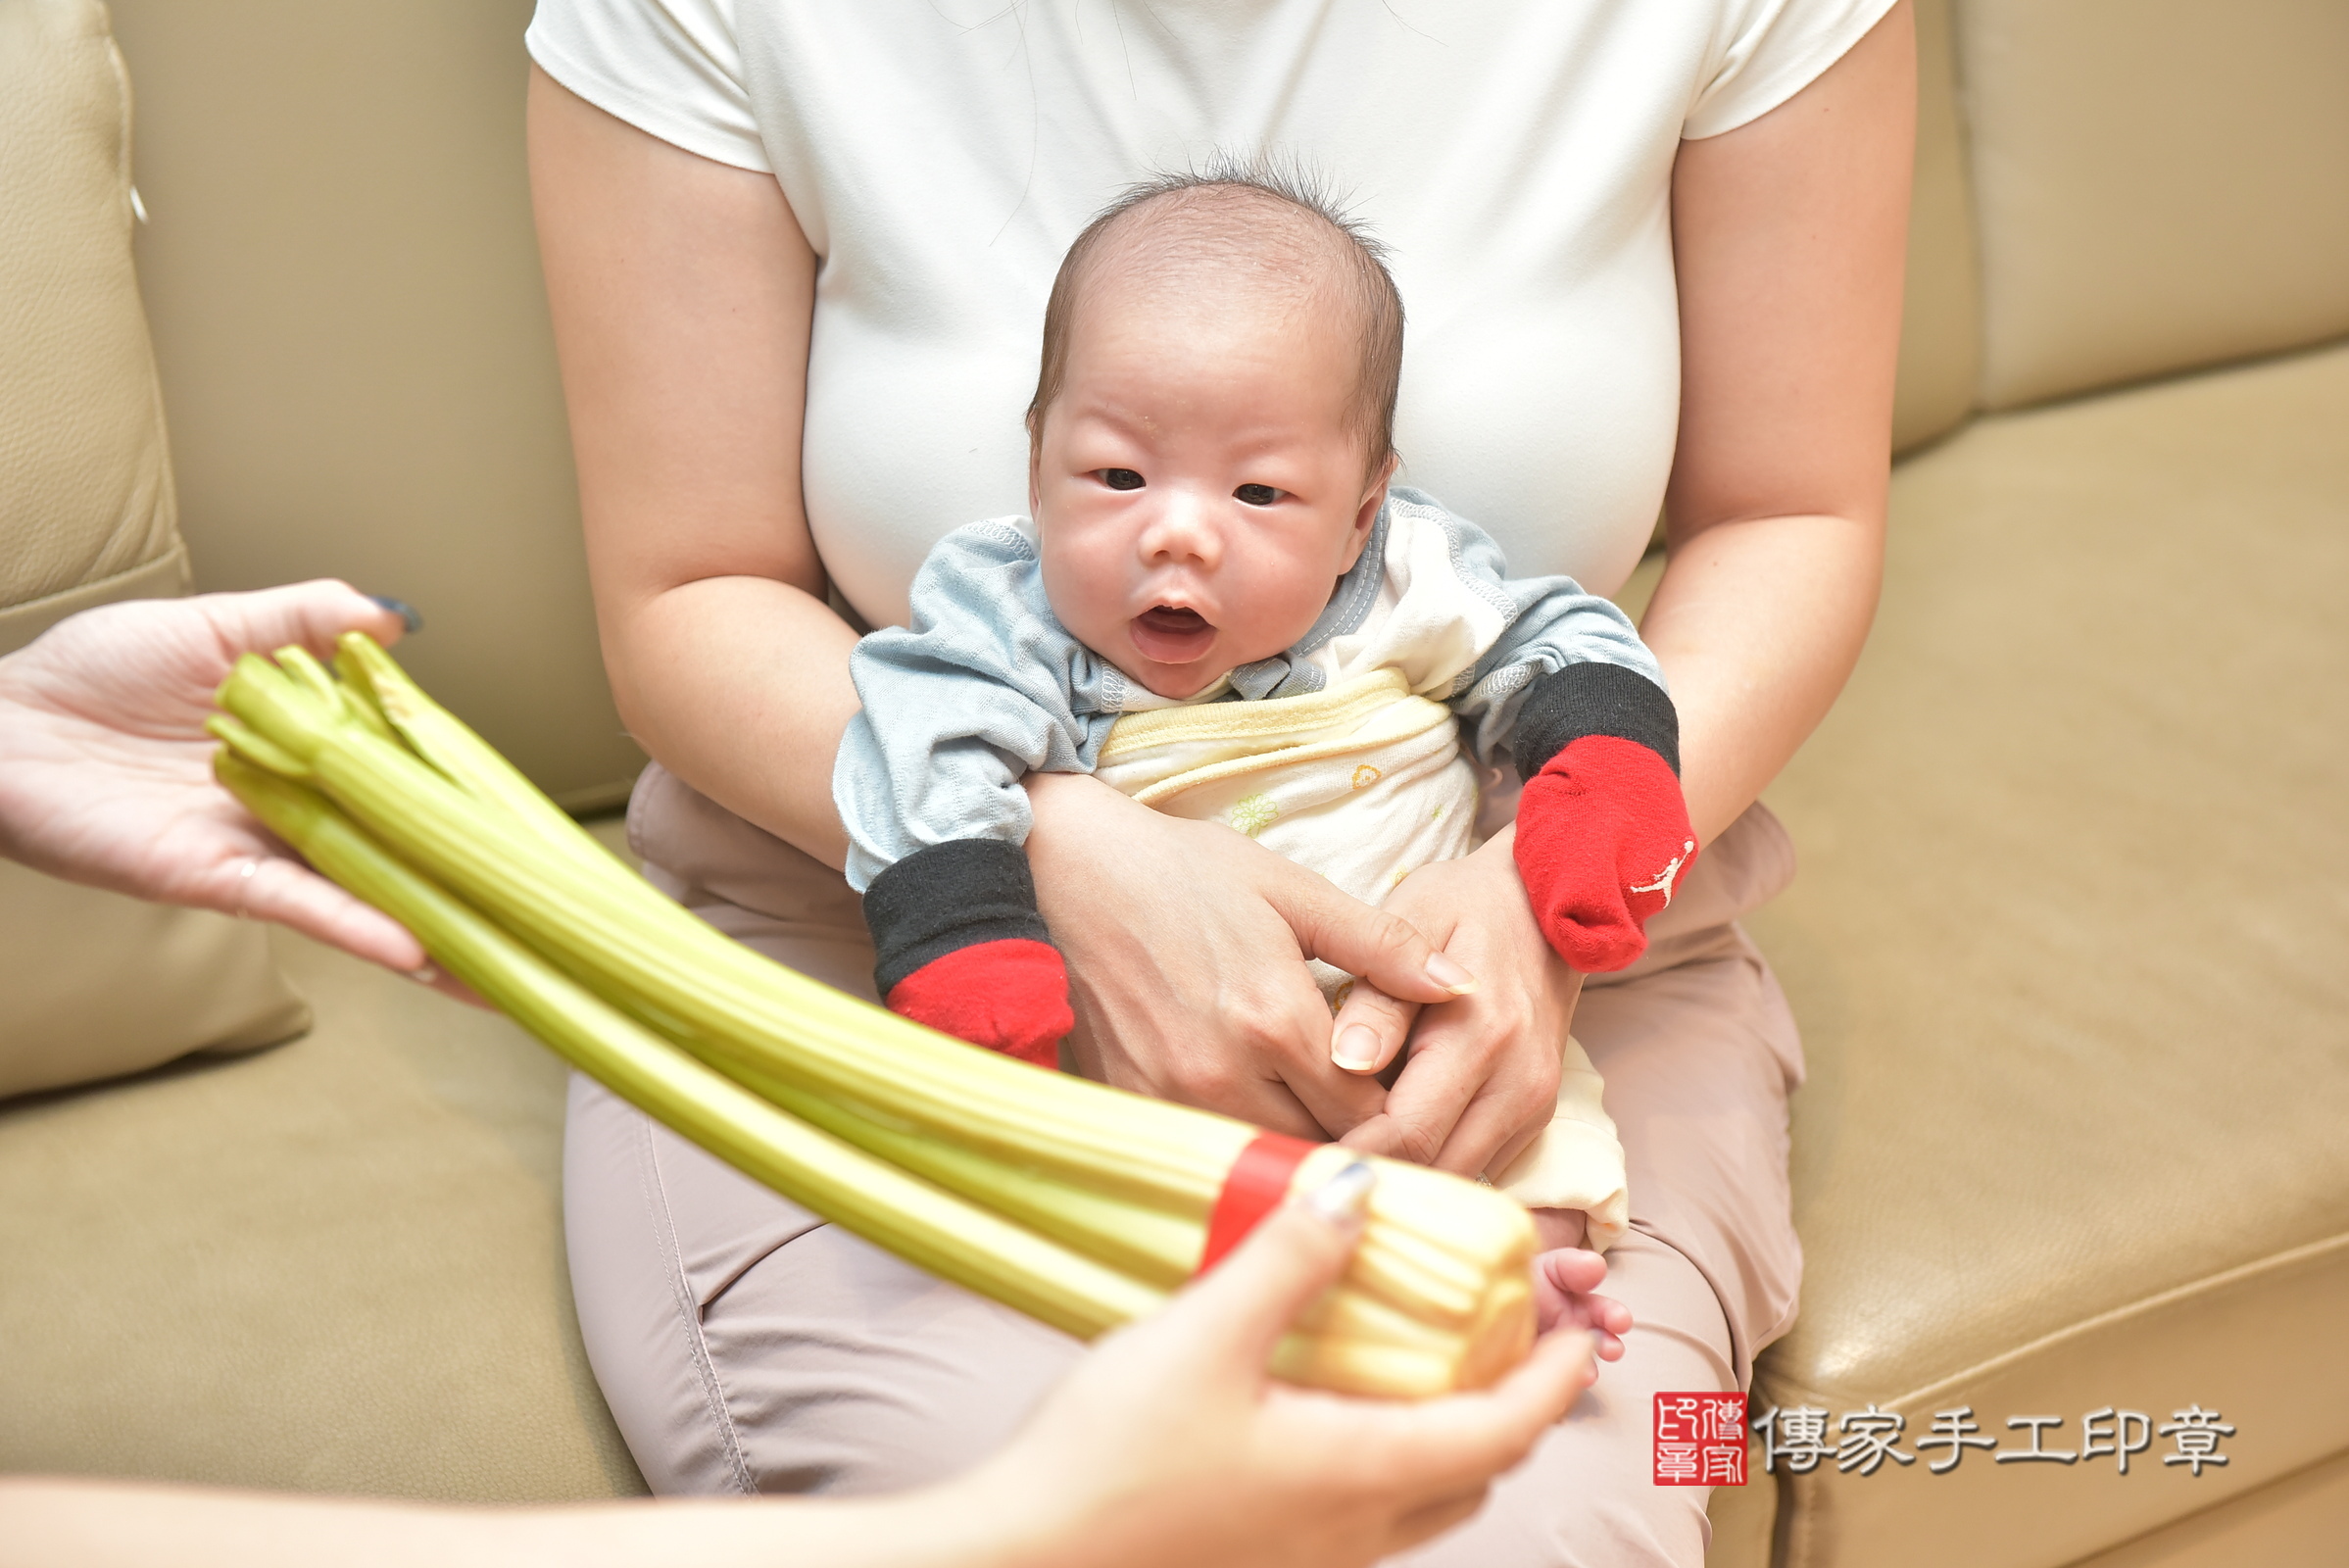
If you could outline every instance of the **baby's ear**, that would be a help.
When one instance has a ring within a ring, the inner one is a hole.
[[[1340,570],[1350,570],[1357,562],[1372,533],[1387,495],[1387,488],[1398,464],[1397,456],[1391,453],[1366,490],[1350,527],[1346,555]]]

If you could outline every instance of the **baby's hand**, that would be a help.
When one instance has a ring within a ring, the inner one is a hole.
[[[1662,688],[1636,670],[1602,662],[1583,662],[1538,676],[1521,701],[1512,756],[1526,781],[1517,811],[1513,852],[1539,923],[1560,957],[1585,974],[1625,968],[1646,951],[1646,920],[1666,907],[1698,854],[1679,777],[1678,713]]]
[[[1589,735],[1572,743],[1529,780],[1521,796],[1513,852],[1538,920],[1554,949],[1570,965],[1586,973],[1611,972],[1631,964],[1646,950],[1645,922],[1668,906],[1678,883],[1698,854],[1678,778],[1665,759],[1647,746],[1609,735]]]
[[[897,983],[885,997],[889,1009],[960,1039],[1051,1070],[1057,1066],[1057,1042],[1073,1028],[1065,968],[1059,953],[1047,943],[1017,939],[983,942],[941,955]]]
[[[1596,1355],[1605,1360],[1619,1360],[1625,1351],[1621,1337],[1634,1325],[1632,1315],[1622,1302],[1594,1294],[1608,1272],[1602,1255],[1577,1247],[1554,1247],[1538,1254],[1532,1263],[1539,1332],[1545,1334],[1559,1327],[1577,1327],[1591,1333]],[[1562,1211],[1537,1211],[1538,1221]]]
[[[950,1035],[1050,1070],[1057,1067],[1057,1042],[1074,1028],[1064,959],[1049,940],[1025,854],[1019,846],[992,838],[946,840],[917,850],[883,869],[865,889],[862,910],[876,948],[875,987],[889,1009]]]

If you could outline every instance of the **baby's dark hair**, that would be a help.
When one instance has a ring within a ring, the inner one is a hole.
[[[1199,171],[1163,174],[1133,185],[1093,219],[1072,244],[1057,272],[1047,307],[1038,385],[1025,416],[1033,447],[1040,444],[1046,412],[1062,389],[1074,318],[1080,295],[1106,252],[1139,231],[1151,234],[1156,245],[1134,253],[1134,260],[1183,268],[1201,260],[1271,261],[1304,274],[1306,290],[1335,296],[1360,322],[1360,355],[1351,420],[1368,444],[1367,472],[1374,473],[1391,458],[1404,326],[1403,303],[1386,264],[1386,248],[1339,205],[1308,171],[1273,161],[1218,158]]]

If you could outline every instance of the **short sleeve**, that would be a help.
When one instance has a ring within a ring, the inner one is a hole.
[[[745,87],[732,0],[539,0],[525,39],[531,58],[558,82],[593,105],[662,140],[714,161],[762,172],[772,171]]]
[[[1856,44],[1892,7],[1894,0],[1741,0],[1727,7],[1726,32],[1710,77],[1703,83],[1684,122],[1683,137],[1693,140],[1720,134],[1754,121],[1796,95]]]

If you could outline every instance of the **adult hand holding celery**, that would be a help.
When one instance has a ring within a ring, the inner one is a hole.
[[[1232,1243],[1289,1186],[1317,1186],[1353,1157],[1336,1147],[1303,1149],[1228,1118],[1026,1065],[952,1039],[802,976],[723,937],[618,863],[480,739],[422,693],[376,644],[355,633],[341,642],[335,675],[299,648],[242,661],[220,692],[220,781],[320,871],[408,925],[443,966],[613,1092],[794,1200],[935,1273],[1087,1339],[1142,1313]],[[1342,1284],[1305,1314],[1275,1355],[1275,1369],[1297,1381],[1354,1392],[1418,1396],[1487,1384],[1522,1358],[1533,1339],[1532,1223],[1508,1198],[1443,1173],[1382,1160],[1362,1243]]]

